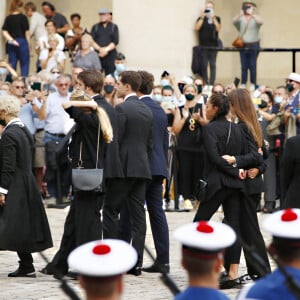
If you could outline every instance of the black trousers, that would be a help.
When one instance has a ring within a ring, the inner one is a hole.
[[[144,206],[145,201],[146,179],[136,178],[122,178],[118,179],[111,179],[106,182],[106,195],[103,208],[103,238],[119,238],[119,215],[122,210],[122,206],[127,205],[129,210],[131,221],[131,227],[129,224],[128,228],[131,228],[132,246],[136,249],[139,258],[138,261],[137,266],[141,266],[142,264],[146,231],[146,222]]]
[[[17,253],[19,257],[20,261],[19,262],[19,268],[22,270],[20,271],[29,272],[27,273],[32,272],[34,271],[33,260],[32,254],[29,252],[22,252],[18,251]]]
[[[237,189],[230,188],[224,187],[217,192],[212,198],[204,202],[200,202],[197,212],[194,218],[194,222],[202,220],[210,220],[213,215],[217,210],[222,203],[224,215],[228,225],[232,227],[238,236],[240,233],[240,210],[241,192]],[[228,264],[239,264],[240,260],[241,251],[241,247],[238,239],[231,247],[226,250],[226,255],[228,260]]]
[[[65,221],[64,231],[59,250],[55,255],[52,261],[52,266],[64,275],[68,273],[68,266],[67,259],[72,250],[73,250],[80,245],[95,240],[100,240],[102,237],[102,226],[100,212],[102,205],[102,199],[101,195],[93,192],[77,192],[71,204],[70,209]]]
[[[247,268],[249,275],[257,275],[260,277],[272,271],[270,266],[266,248],[259,226],[256,210],[257,203],[261,196],[260,192],[259,194],[248,195],[244,195],[241,201],[240,222],[240,227],[241,237],[243,241],[255,251],[255,254],[261,258],[263,265],[263,270],[257,265],[257,261],[253,259],[251,254],[244,250]]]
[[[146,193],[145,197],[148,211],[152,234],[154,242],[157,258],[156,256],[156,261],[162,264],[169,264],[169,232],[168,225],[165,213],[162,207],[162,182],[163,180],[161,176],[157,177],[154,176],[152,180],[147,183]],[[119,236],[122,240],[129,242],[131,241],[131,222],[129,209],[127,205],[122,208],[120,221]]]
[[[195,197],[195,189],[197,181],[202,178],[203,166],[203,152],[194,152],[190,151],[178,150],[177,154],[178,162],[178,194],[183,196],[185,199],[189,199],[193,200]]]

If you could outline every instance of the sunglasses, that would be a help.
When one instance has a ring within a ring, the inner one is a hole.
[[[58,84],[58,86],[63,87],[64,86],[68,86],[70,84],[66,83],[62,83]]]
[[[24,86],[13,86],[17,89],[24,89],[26,87]]]

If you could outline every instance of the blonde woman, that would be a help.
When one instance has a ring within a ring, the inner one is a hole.
[[[81,44],[80,50],[77,53],[74,59],[73,67],[79,67],[85,70],[100,70],[102,69],[98,54],[96,53],[92,47],[93,41],[92,37],[89,34],[85,33],[87,34],[83,34],[80,40]]]
[[[97,168],[103,168],[104,164],[105,148],[105,143],[110,143],[113,137],[111,124],[106,113],[102,108],[98,107],[97,103],[93,100],[81,90],[75,90],[72,94],[69,101],[62,104],[67,113],[76,121],[76,128],[72,136],[69,155],[71,159],[72,168],[77,168],[80,163],[79,159],[81,151],[81,167],[89,169],[95,168],[97,162]],[[101,202],[101,198],[99,193],[94,191],[79,191],[74,193],[74,199],[71,203],[70,210],[65,222],[65,230],[62,239],[60,248],[53,259],[52,264],[65,276],[68,272],[67,258],[71,251],[84,243],[102,238],[102,225],[100,216]],[[51,275],[51,269],[47,266],[40,272]],[[98,132],[100,136],[98,145]]]
[[[19,266],[17,270],[7,275],[10,277],[36,277],[32,254],[30,253],[42,251],[53,246],[49,225],[38,187],[32,172],[32,161],[34,145],[32,136],[26,127],[18,117],[20,109],[20,102],[16,97],[9,95],[2,95],[0,98],[0,117],[1,125],[5,127],[1,133],[0,148],[0,245],[1,250],[16,251],[19,257]]]

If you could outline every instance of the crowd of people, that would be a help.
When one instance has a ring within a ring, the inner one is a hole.
[[[70,266],[78,267],[83,287],[93,285],[89,276],[101,277],[101,273],[83,269],[70,255],[76,248],[93,241],[104,239],[103,244],[85,247],[90,251],[114,248],[109,239],[120,239],[132,245],[137,255],[120,271],[137,276],[145,272],[170,273],[169,232],[164,207],[174,210],[174,199],[183,198],[183,210],[197,210],[192,225],[176,235],[183,246],[183,265],[188,272],[191,286],[202,286],[201,278],[209,273],[212,283],[209,287],[226,289],[240,287],[246,283],[258,280],[271,271],[266,249],[258,223],[257,211],[272,213],[277,209],[275,200],[280,199],[280,208],[300,208],[300,203],[297,198],[299,149],[300,117],[300,74],[292,73],[287,76],[282,85],[275,88],[257,84],[253,53],[241,53],[242,67],[242,87],[235,83],[216,83],[215,61],[217,53],[203,52],[205,65],[210,64],[211,76],[186,76],[179,80],[167,71],[163,71],[159,83],[155,84],[155,77],[150,72],[126,70],[124,54],[116,52],[119,37],[117,25],[112,22],[111,12],[106,9],[99,9],[100,22],[94,25],[89,34],[80,24],[80,14],[71,14],[72,30],[64,16],[56,12],[55,7],[49,2],[42,2],[44,16],[36,11],[36,7],[31,1],[24,5],[26,15],[31,17],[30,24],[22,13],[23,1],[13,0],[10,15],[5,19],[2,31],[8,43],[8,62],[0,62],[0,122],[1,130],[0,155],[0,248],[17,252],[20,259],[19,267],[10,277],[36,277],[31,253],[49,248],[53,245],[43,203],[70,203],[60,247],[51,262],[40,271],[44,274],[64,276],[69,274]],[[72,169],[104,169],[103,189],[99,190],[73,190],[71,178]],[[234,23],[244,35],[249,47],[258,45],[247,32],[248,27],[261,25],[260,19],[252,13],[255,6],[250,0],[243,3],[243,13],[234,19]],[[221,19],[213,14],[214,4],[209,0],[196,24],[196,30],[208,30],[215,35],[217,43]],[[145,204],[148,212],[156,253],[156,259],[152,266],[143,266],[143,258],[146,229]],[[38,54],[35,74],[29,74],[29,38],[34,35],[37,42],[35,49]],[[246,258],[248,274],[239,277],[239,266],[242,247]],[[221,205],[224,212],[224,225],[209,221]],[[253,247],[260,257],[261,268],[253,263],[253,258],[247,251],[247,246]],[[65,71],[66,48],[72,61],[71,74]],[[208,184],[200,198],[196,188],[200,179]],[[245,89],[247,68],[251,69],[251,90]],[[191,289],[175,299],[189,299],[196,291]],[[18,59],[21,65],[21,77],[15,70]],[[220,241],[211,247],[207,246],[209,239]],[[220,254],[225,247],[229,247],[223,260]],[[288,239],[300,239],[297,235],[287,235]],[[107,275],[115,276],[121,273],[108,271]],[[208,263],[203,261],[207,255],[213,260]],[[18,233],[14,235],[15,228],[22,228]],[[216,235],[204,235],[216,230]],[[275,252],[282,246],[275,244]],[[58,154],[57,145],[63,145]],[[289,212],[294,219],[297,213]],[[198,273],[203,268],[208,272]]]

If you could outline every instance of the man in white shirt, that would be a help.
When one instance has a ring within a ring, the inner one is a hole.
[[[63,157],[64,161],[57,161],[57,169],[53,168],[53,161],[51,158],[53,154],[49,152],[50,148],[46,145],[51,141],[60,142],[64,137],[67,130],[65,127],[70,119],[69,116],[62,107],[62,103],[69,101],[70,96],[69,89],[71,82],[70,78],[65,75],[60,75],[56,80],[57,91],[50,94],[47,99],[43,102],[38,114],[39,119],[45,120],[45,130],[44,141],[46,148],[46,165],[48,161],[51,165],[48,164],[46,174],[46,178],[49,193],[52,199],[48,202],[56,201],[58,203],[57,199],[61,202],[60,195],[63,199],[68,195],[70,186],[69,169],[67,161],[67,157]],[[58,192],[57,177],[58,172],[59,170],[60,178],[60,186],[61,196]]]
[[[47,33],[45,27],[46,18],[43,15],[36,11],[36,5],[32,2],[27,2],[24,6],[26,16],[31,19],[30,20],[30,26],[29,33],[30,31],[30,36],[35,38],[35,41],[37,41],[43,36],[47,35]]]

